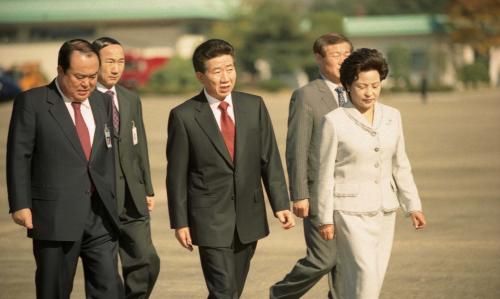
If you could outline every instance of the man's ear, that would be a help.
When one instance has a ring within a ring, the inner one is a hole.
[[[314,53],[315,59],[317,64],[320,64],[323,58],[323,57],[322,55],[318,53]]]
[[[197,71],[195,74],[197,79],[200,83],[204,83],[203,82],[204,73]]]
[[[58,76],[63,76],[64,74],[64,72],[61,66],[58,66],[57,68],[57,72]]]

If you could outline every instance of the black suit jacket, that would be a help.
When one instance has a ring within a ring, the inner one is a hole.
[[[167,151],[167,182],[168,202],[171,228],[190,227],[193,244],[201,246],[224,247],[230,246],[236,230],[242,243],[249,243],[264,237],[269,233],[261,180],[266,190],[273,211],[289,210],[289,200],[281,161],[270,118],[261,97],[239,92],[232,92],[236,127],[235,162],[232,161],[212,111],[203,92],[195,96],[172,110],[169,117]]]
[[[117,190],[116,192],[119,209],[122,207],[125,199],[125,182],[127,183],[130,194],[138,212],[143,216],[149,215],[145,197],[154,195],[151,177],[146,134],[144,128],[141,102],[138,96],[134,93],[121,86],[116,85],[117,96],[119,104],[120,124],[120,128],[115,149],[116,165],[116,178]],[[137,135],[137,143],[134,145],[133,130]]]
[[[91,182],[95,185],[96,191],[106,207],[112,223],[117,229],[118,223],[114,193],[114,164],[113,149],[106,146],[105,137],[105,125],[112,130],[111,108],[109,99],[99,92],[94,91],[89,98],[96,126],[90,161],[86,159],[73,122],[54,81],[49,85],[24,92],[15,98],[10,124],[7,148],[7,181],[10,210],[12,212],[25,208],[31,208],[34,228],[28,234],[34,238],[43,240],[74,241],[81,238],[87,216],[91,207]]]

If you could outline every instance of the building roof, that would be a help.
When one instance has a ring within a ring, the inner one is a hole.
[[[30,24],[66,22],[129,21],[167,20],[178,19],[224,19],[229,17],[239,0],[182,0],[178,1],[158,0],[91,0],[83,1],[61,0],[0,0],[0,24]]]
[[[344,18],[344,29],[347,36],[354,37],[394,36],[426,35],[443,32],[445,23],[447,19],[442,15],[433,16],[431,15],[391,15],[389,16],[376,16],[348,17]]]

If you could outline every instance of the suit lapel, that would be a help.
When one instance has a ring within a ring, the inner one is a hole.
[[[110,124],[106,124],[106,119],[104,111],[105,111],[103,100],[97,97],[95,91],[90,95],[89,100],[93,116],[94,117],[95,127],[94,138],[92,144],[92,149],[90,159],[91,161],[98,152],[103,147],[102,143],[105,142],[104,134],[105,124],[111,132]]]
[[[47,102],[52,105],[49,109],[50,114],[52,115],[60,127],[64,134],[70,142],[72,146],[82,159],[86,161],[86,158],[77,133],[76,130],[75,125],[69,113],[65,103],[62,97],[59,93],[55,84],[55,80],[49,85],[49,89],[47,95]]]
[[[232,100],[235,118],[235,130],[236,134],[235,139],[235,156],[234,161],[238,161],[239,156],[243,151],[246,145],[245,142],[248,138],[244,138],[247,131],[248,133],[246,120],[248,119],[246,116],[245,111],[249,111],[243,107],[244,102],[240,100],[239,96],[232,92]]]
[[[317,88],[321,94],[321,99],[329,110],[328,111],[334,110],[334,109],[338,107],[338,105],[333,94],[325,82],[324,79],[317,79],[315,82]]]
[[[373,125],[369,124],[368,120],[363,116],[351,102],[347,102],[345,106],[343,107],[344,111],[351,120],[357,125],[363,129],[371,134],[375,133],[382,122],[383,114],[382,107],[377,103],[375,103]]]
[[[127,129],[127,122],[129,122],[130,118],[130,109],[129,100],[122,91],[119,87],[120,86],[116,85],[117,95],[119,106],[120,128],[119,132],[125,132],[123,131]]]
[[[208,137],[218,152],[231,167],[233,167],[233,163],[230,156],[219,128],[216,121],[213,113],[203,92],[203,91],[195,98],[198,103],[197,112],[195,118],[200,127],[205,133]]]

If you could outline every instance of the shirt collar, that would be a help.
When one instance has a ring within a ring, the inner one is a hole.
[[[207,93],[206,89],[204,89],[204,93],[210,106],[213,107],[217,107],[221,101],[213,97]],[[230,93],[229,96],[228,94],[224,100],[224,101],[228,103],[230,105],[227,107],[232,107],[232,97]]]
[[[58,91],[62,97],[65,103],[70,103],[74,102],[74,101],[67,97],[62,91],[59,85],[58,80],[56,77],[55,82],[56,86]],[[85,107],[90,108],[90,104],[88,98],[81,102],[81,104]]]
[[[322,74],[320,72],[320,75],[330,89],[333,90],[339,86],[341,86],[341,84],[337,84],[333,82],[328,79]]]
[[[110,90],[114,92],[115,96],[116,94],[116,90],[115,85],[111,88],[109,89],[103,85],[99,82],[97,82],[97,87],[98,91],[103,92],[101,93],[106,93],[106,91]]]

